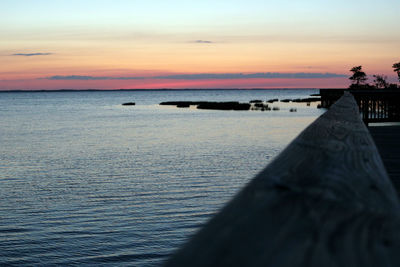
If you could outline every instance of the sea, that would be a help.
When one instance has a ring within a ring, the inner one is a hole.
[[[239,101],[304,98],[319,92],[315,89],[255,90],[197,90],[78,91],[44,92],[0,92],[0,266],[159,266],[177,249],[181,246],[259,172],[306,127],[324,112],[316,104],[275,102],[270,106],[280,110],[263,111],[234,111],[202,110],[158,105],[164,101]],[[122,106],[126,102],[135,102],[136,106]],[[289,112],[294,107],[297,112]]]

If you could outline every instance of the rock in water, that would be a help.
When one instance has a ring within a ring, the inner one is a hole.
[[[126,106],[131,106],[135,105],[135,102],[126,102],[128,103],[124,103],[121,105]]]

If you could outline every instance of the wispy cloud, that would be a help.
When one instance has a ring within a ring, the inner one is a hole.
[[[55,76],[47,77],[44,79],[55,80],[139,80],[148,78],[146,77],[134,77],[136,76],[129,77],[131,76],[126,77],[122,77],[102,76],[91,76],[71,75],[63,76],[61,75],[57,75]]]
[[[28,57],[35,56],[45,56],[54,54],[52,53],[14,53],[16,54],[12,54],[12,56],[24,56]]]
[[[211,79],[241,79],[270,78],[275,78],[298,79],[302,79],[325,78],[347,77],[346,75],[331,73],[277,73],[268,72],[264,73],[246,73],[248,74],[240,73],[219,73],[215,74],[211,73],[191,74],[182,74],[174,75],[158,76],[155,78],[162,79],[181,79],[188,80]]]
[[[267,72],[265,73],[219,73],[215,74],[211,73],[187,74],[162,75],[160,76],[126,76],[122,77],[104,76],[92,76],[70,75],[65,76],[59,75],[47,77],[44,79],[55,80],[135,80],[154,79],[187,80],[195,80],[218,79],[254,79],[258,78],[271,79],[281,78],[282,79],[315,79],[338,78],[342,78],[348,76],[343,74],[329,73],[306,73],[302,72],[298,73],[289,73]]]
[[[194,41],[193,42],[193,43],[204,44],[209,44],[214,42],[207,40],[196,40]]]

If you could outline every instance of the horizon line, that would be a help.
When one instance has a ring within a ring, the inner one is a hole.
[[[113,91],[184,91],[207,90],[211,90],[209,91],[216,90],[304,90],[308,89],[308,90],[331,89],[347,89],[345,88],[309,88],[305,87],[293,88],[255,88],[181,88],[183,89],[175,88],[154,88],[148,89],[144,88],[138,89],[96,89],[92,88],[84,89],[33,89],[35,90],[23,89],[1,90],[0,89],[0,93],[24,92],[81,92],[91,92],[108,91],[106,92]]]

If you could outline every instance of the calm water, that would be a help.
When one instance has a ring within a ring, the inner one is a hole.
[[[203,224],[276,155],[302,130],[323,112],[313,105],[278,103],[280,111],[214,111],[178,108],[158,105],[161,101],[183,100],[248,101],[254,99],[288,98],[307,97],[316,90],[198,90],[191,91],[72,92],[44,93],[0,93],[0,265],[102,265],[157,266]],[[137,106],[121,106],[122,102],[136,101]],[[297,107],[297,113],[289,112],[290,107]]]

